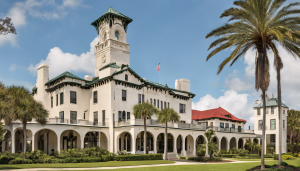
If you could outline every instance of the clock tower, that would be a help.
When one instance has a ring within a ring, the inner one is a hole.
[[[110,7],[103,15],[90,24],[96,28],[99,38],[99,42],[95,46],[95,77],[102,78],[111,74],[112,74],[113,70],[107,70],[103,71],[105,67],[110,65],[121,66],[122,64],[129,65],[130,61],[129,53],[129,45],[126,40],[126,36],[128,24],[132,22],[132,19],[118,12]]]

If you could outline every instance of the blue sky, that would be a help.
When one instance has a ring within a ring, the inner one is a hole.
[[[16,84],[31,88],[35,85],[36,79],[35,68],[42,60],[50,63],[50,78],[67,70],[81,77],[87,74],[91,75],[91,69],[87,66],[71,66],[65,59],[80,58],[93,58],[93,51],[91,43],[97,36],[96,30],[89,24],[99,17],[110,7],[133,19],[127,30],[127,41],[130,45],[130,66],[141,76],[151,81],[158,82],[158,73],[155,69],[161,56],[161,82],[173,88],[176,79],[185,78],[191,80],[191,91],[197,95],[193,100],[193,108],[203,110],[221,106],[238,117],[248,119],[248,125],[253,126],[253,109],[254,101],[258,99],[260,92],[254,91],[253,52],[248,53],[232,67],[225,67],[220,75],[216,75],[218,66],[230,53],[231,49],[221,52],[206,63],[207,49],[213,39],[205,39],[205,35],[213,29],[227,22],[219,17],[223,11],[233,6],[233,0],[187,0],[183,1],[165,0],[161,1],[147,0],[137,0],[123,1],[119,0],[99,1],[94,0],[84,1],[76,0],[44,1],[30,0],[20,1],[14,0],[8,1],[0,0],[0,17],[10,16],[15,24],[18,35],[0,35],[0,50],[1,54],[0,73],[0,81],[7,85]],[[300,109],[299,96],[295,95],[300,82],[295,80],[297,69],[287,67],[283,72],[290,76],[283,81],[283,101],[291,108]],[[272,77],[269,92],[276,96],[276,89],[275,74],[270,73]],[[286,65],[290,64],[296,67],[299,61],[287,57]],[[289,0],[286,4],[293,1]]]

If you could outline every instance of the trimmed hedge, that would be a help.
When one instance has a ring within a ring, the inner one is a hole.
[[[201,158],[197,157],[189,157],[188,160],[193,160],[203,162],[216,162],[221,161],[223,160],[219,157],[209,158],[211,157],[199,157]]]
[[[265,153],[264,158],[273,158],[275,156],[272,154],[266,154]]]
[[[185,160],[187,158],[184,156],[179,156],[179,159],[181,159]]]
[[[237,156],[237,154],[222,154],[222,157],[225,158],[236,158]]]
[[[114,160],[117,161],[131,161],[146,160],[163,160],[163,155],[161,154],[145,154],[141,155],[119,155],[114,157]]]

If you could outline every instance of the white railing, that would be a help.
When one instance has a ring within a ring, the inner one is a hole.
[[[101,126],[109,127],[109,123],[107,122],[103,122],[91,121],[82,119],[72,120],[60,118],[48,118],[48,122],[46,123],[55,124],[65,124],[80,125]]]

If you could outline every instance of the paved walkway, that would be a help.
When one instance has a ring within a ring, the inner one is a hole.
[[[260,162],[258,161],[237,161],[229,162],[211,163],[197,162],[193,161],[181,160],[174,160],[175,163],[167,164],[146,165],[125,166],[111,167],[101,167],[83,168],[35,168],[23,169],[19,169],[1,170],[2,171],[29,171],[46,170],[97,170],[112,169],[116,169],[133,168],[141,168],[146,167],[163,166],[170,166],[183,165],[187,165],[204,164],[218,164],[235,163],[243,163],[256,162]]]

